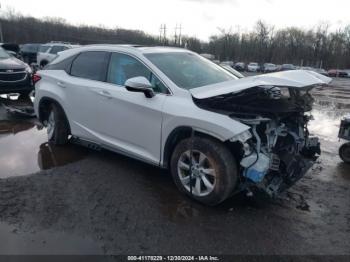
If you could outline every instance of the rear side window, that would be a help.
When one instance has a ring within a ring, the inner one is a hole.
[[[108,59],[109,53],[100,51],[90,51],[79,54],[77,58],[73,61],[71,69],[71,75],[74,76],[92,80],[105,81],[107,73]]]
[[[68,74],[70,71],[71,65],[73,61],[76,57],[78,55],[74,55],[74,56],[69,57],[65,59],[58,63],[52,64],[48,64],[45,68],[45,70],[63,70],[67,72]]]
[[[25,44],[21,49],[22,52],[38,52],[38,51],[40,47],[40,45],[38,44]]]
[[[51,50],[50,49],[50,54],[57,54],[57,53],[65,50],[68,49],[66,46],[53,46]]]

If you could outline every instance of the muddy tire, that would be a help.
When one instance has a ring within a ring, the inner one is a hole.
[[[65,114],[61,108],[57,104],[53,103],[52,103],[49,108],[47,119],[45,125],[47,127],[48,141],[54,144],[55,145],[63,145],[68,143],[68,139],[70,132],[69,125],[66,117]]]
[[[218,141],[208,138],[195,137],[192,142],[190,138],[181,141],[175,148],[171,157],[171,173],[175,183],[179,190],[194,199],[204,204],[213,206],[219,204],[230,196],[236,186],[238,174],[235,158],[225,145]]]
[[[341,146],[339,150],[339,155],[342,160],[346,163],[350,164],[350,142],[348,143],[346,143]]]

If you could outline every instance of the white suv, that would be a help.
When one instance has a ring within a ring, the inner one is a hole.
[[[247,69],[248,72],[258,72],[260,69],[260,67],[258,63],[252,62],[248,64]]]
[[[42,68],[56,58],[58,52],[60,52],[74,47],[78,47],[77,45],[73,45],[68,43],[56,42],[52,42],[47,44],[41,45],[38,51],[37,56],[37,63],[40,68]]]
[[[308,92],[313,86],[327,84],[331,79],[316,73],[304,71],[291,71],[239,79],[219,66],[188,50],[174,48],[106,45],[94,45],[63,51],[51,64],[34,76],[36,82],[35,111],[40,121],[47,127],[48,140],[56,144],[66,144],[70,139],[84,144],[115,151],[170,170],[176,185],[184,193],[205,204],[216,205],[236,192],[257,190],[265,192],[272,196],[291,185],[305,174],[312,165],[320,152],[318,139],[310,136],[307,130],[308,117],[303,112],[311,110],[312,99]]]

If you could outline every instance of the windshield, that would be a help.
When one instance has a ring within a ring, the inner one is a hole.
[[[39,49],[39,52],[45,53],[50,47],[49,45],[41,45]]]
[[[0,47],[0,59],[5,59],[10,57],[10,56],[4,49]]]
[[[185,89],[190,89],[232,80],[237,78],[233,75],[223,69],[219,66],[200,56],[192,53],[184,52],[170,52],[168,53],[155,53],[145,54],[145,56],[167,76],[172,81],[178,86]]]
[[[22,51],[23,52],[37,52],[40,46],[39,44],[25,44],[24,46],[23,44]]]

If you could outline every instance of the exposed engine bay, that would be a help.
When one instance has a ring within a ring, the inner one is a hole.
[[[311,88],[301,90],[293,88],[270,86],[258,86],[236,93],[231,93],[203,99],[198,99],[194,98],[195,103],[200,107],[204,109],[227,115],[232,118],[251,127],[250,132],[252,137],[243,143],[243,149],[239,159],[241,180],[240,188],[248,190],[253,187],[261,190],[272,196],[274,196],[292,185],[303,176],[314,163],[320,153],[320,144],[318,138],[310,136],[307,126],[309,121],[312,120],[312,116],[304,114],[312,109],[313,99],[309,92]]]

